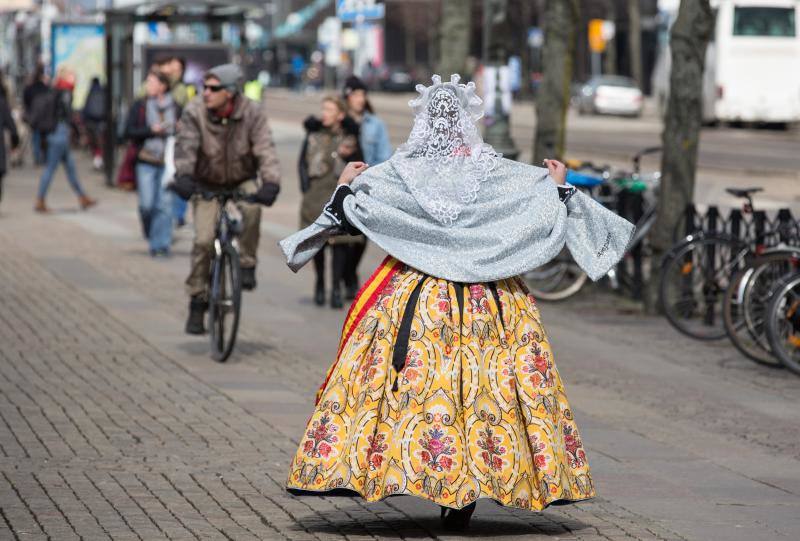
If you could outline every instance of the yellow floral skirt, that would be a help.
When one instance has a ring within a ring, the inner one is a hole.
[[[459,284],[427,276],[388,257],[359,293],[346,320],[338,356],[318,394],[316,408],[307,425],[298,450],[291,463],[287,487],[293,493],[357,494],[372,502],[394,495],[414,495],[447,507],[460,508],[485,497],[507,506],[540,511],[549,504],[588,499],[595,495],[585,452],[535,302],[518,278],[486,284]]]

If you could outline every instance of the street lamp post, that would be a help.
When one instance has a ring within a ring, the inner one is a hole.
[[[492,82],[495,86],[494,99],[494,112],[491,118],[491,122],[487,124],[484,133],[484,140],[505,157],[513,160],[518,157],[519,151],[516,147],[510,133],[510,111],[505,112],[502,101],[503,89],[501,85],[500,69],[508,63],[508,50],[505,37],[494,31],[507,22],[507,0],[484,0],[484,38],[483,55],[484,67],[493,67],[495,76]]]

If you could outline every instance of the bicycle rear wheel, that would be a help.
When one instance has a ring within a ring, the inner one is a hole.
[[[212,265],[211,290],[209,297],[209,309],[208,324],[212,357],[219,362],[225,362],[232,352],[235,342],[239,323],[241,304],[241,273],[239,255],[235,248],[231,245],[226,245],[215,259]]]
[[[660,276],[659,301],[670,324],[683,334],[699,340],[717,340],[726,336],[722,315],[722,302],[732,274],[741,267],[749,255],[749,249],[740,241],[732,237],[722,236],[702,236],[690,239],[677,246],[665,257]]]
[[[793,274],[781,281],[776,288],[775,293],[767,309],[767,335],[772,351],[785,367],[800,375],[800,274]]]
[[[775,285],[780,279],[793,271],[797,270],[798,252],[788,250],[781,250],[760,256],[752,264],[736,273],[728,286],[723,303],[723,320],[726,331],[734,346],[747,357],[755,362],[772,367],[781,367],[781,363],[771,352],[771,348],[766,333],[766,324],[767,306],[772,297]]]
[[[572,258],[565,247],[556,258],[544,265],[525,273],[523,277],[532,295],[538,300],[554,301],[566,299],[579,291],[585,283],[588,277]]]

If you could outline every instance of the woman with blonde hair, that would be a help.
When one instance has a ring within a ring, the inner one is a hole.
[[[346,104],[338,97],[328,96],[322,99],[319,121],[314,121],[313,127],[309,127],[310,121],[306,122],[307,136],[301,151],[300,166],[301,186],[303,193],[300,216],[301,227],[307,227],[315,221],[320,209],[335,188],[338,179],[347,162],[359,159],[361,155],[358,143],[358,126],[347,117]],[[358,240],[354,237],[330,238],[332,262],[330,307],[339,309],[343,306],[341,287],[345,272],[349,246]],[[314,258],[315,280],[314,303],[321,306],[325,303],[325,250],[320,250]]]

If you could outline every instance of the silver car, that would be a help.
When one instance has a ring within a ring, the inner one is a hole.
[[[643,105],[643,95],[632,78],[621,76],[600,76],[592,78],[578,89],[574,100],[580,114],[606,114],[630,116],[640,116]]]

